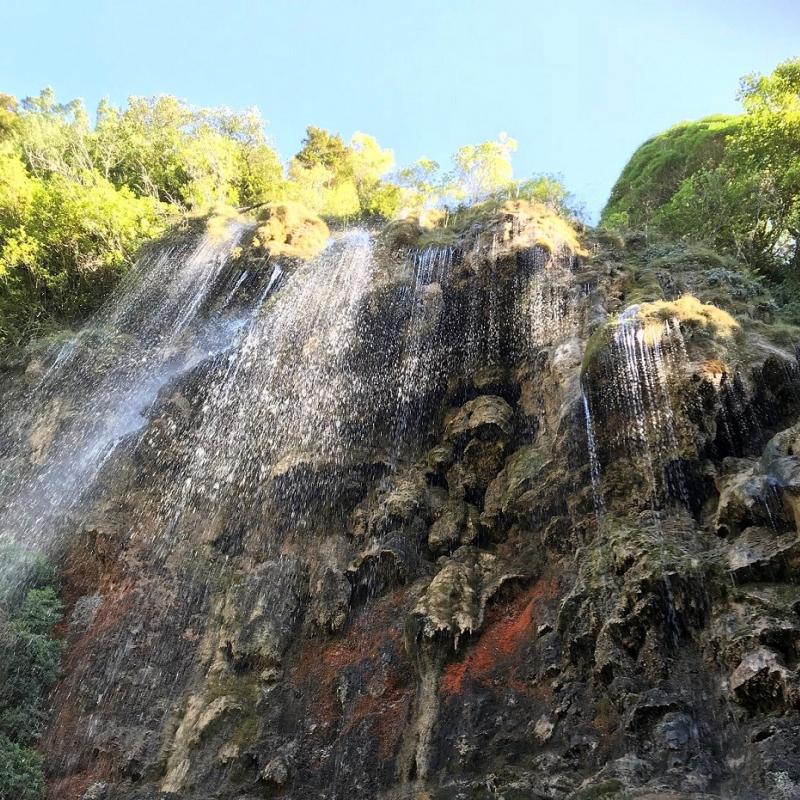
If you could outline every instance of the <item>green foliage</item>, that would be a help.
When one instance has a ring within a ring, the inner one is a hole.
[[[737,117],[713,117],[693,123],[684,123],[642,145],[628,163],[614,188],[601,220],[606,227],[649,227],[672,237],[707,242],[722,251],[730,253],[776,280],[782,280],[800,268],[800,59],[793,59],[780,64],[770,76],[754,75],[742,79],[739,95],[746,113]]]
[[[169,95],[155,98],[131,97],[125,109],[119,109],[106,102],[101,103],[91,149],[95,165],[117,188],[127,187],[140,196],[146,196],[192,210],[203,211],[215,204],[247,205],[275,198],[282,189],[283,175],[279,158],[264,136],[263,121],[255,109],[240,114],[227,109],[196,109]]]
[[[457,200],[473,202],[486,199],[509,185],[513,177],[511,157],[517,148],[517,141],[502,132],[496,140],[489,140],[477,145],[466,145],[458,149],[453,158],[455,169],[451,176],[450,191]]]
[[[511,157],[517,146],[516,140],[501,132],[497,139],[462,147],[453,156],[453,170],[443,174],[438,163],[426,157],[394,174],[393,181],[398,190],[400,214],[405,217],[423,215],[427,209],[445,207],[454,211],[487,202],[501,204],[510,200],[540,204],[570,219],[582,219],[583,209],[568,191],[559,177],[545,174],[537,175],[518,181],[513,179]]]
[[[280,197],[286,188],[280,159],[264,137],[263,122],[255,109],[239,114],[226,109],[196,109],[171,97],[130,98],[124,110],[102,101],[93,129],[81,101],[59,104],[50,88],[18,104],[7,95],[0,96],[0,344],[17,344],[57,322],[74,320],[96,307],[133,260],[142,243],[161,234],[179,212],[205,212],[217,203],[254,204]]]
[[[291,162],[289,169],[289,182],[286,189],[286,196],[327,218],[340,219],[367,216],[390,218],[397,212],[400,201],[400,188],[383,180],[394,164],[394,156],[391,150],[383,150],[373,137],[357,131],[347,145],[339,136],[312,126],[307,129],[302,148]]]
[[[0,581],[0,609],[18,608],[22,605],[28,591],[36,589],[42,589],[55,584],[55,571],[51,562],[40,554],[11,543],[4,543],[0,548],[0,562],[3,566],[3,575],[13,577],[13,580],[4,579]]]
[[[4,592],[0,609],[0,800],[26,798],[36,800],[44,796],[44,780],[41,758],[33,747],[40,736],[46,719],[45,704],[46,694],[60,676],[61,643],[52,637],[53,629],[63,616],[63,606],[51,583],[53,579],[52,569],[42,560],[34,556],[7,550],[2,554],[19,567],[23,577],[22,586],[32,587],[23,593],[18,589]]]
[[[740,126],[740,119],[732,116],[713,116],[694,122],[684,122],[649,140],[639,147],[626,166],[613,188],[608,202],[602,214],[601,225],[612,228],[628,227],[640,228],[649,223],[655,211],[669,201],[684,179],[703,168],[717,165],[724,155],[726,138]]]
[[[19,745],[0,733],[0,800],[39,800],[45,795],[45,784],[43,770],[42,758],[35,750]]]
[[[30,745],[39,737],[44,720],[43,698],[46,692],[57,680],[60,666],[61,643],[51,638],[52,629],[62,616],[63,608],[53,588],[32,589],[26,595],[21,607],[11,612],[6,620],[0,624],[0,717],[0,733],[23,745]]]
[[[196,108],[169,96],[131,97],[123,108],[104,100],[98,107],[94,126],[80,100],[60,104],[50,88],[20,101],[0,93],[0,347],[17,345],[63,325],[77,322],[98,305],[128,267],[143,243],[162,234],[181,214],[204,215],[222,206],[249,209],[275,203],[296,202],[328,220],[371,218],[392,219],[445,207],[456,209],[481,200],[528,200],[574,216],[576,209],[560,180],[544,175],[520,182],[514,181],[511,160],[517,142],[503,133],[497,139],[459,148],[447,173],[427,158],[395,173],[394,152],[381,147],[373,136],[357,131],[348,142],[325,129],[309,126],[300,150],[285,169],[265,135],[263,120],[255,109],[239,113],[226,108]]]

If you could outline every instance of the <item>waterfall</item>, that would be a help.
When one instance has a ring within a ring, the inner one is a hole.
[[[350,366],[359,340],[359,310],[373,278],[374,264],[370,234],[356,230],[342,236],[314,261],[295,270],[267,313],[261,308],[281,275],[281,269],[275,268],[247,324],[239,332],[223,363],[212,370],[200,416],[192,431],[180,482],[168,487],[160,502],[160,512],[175,527],[184,513],[207,509],[212,518],[253,502],[268,483],[303,467],[304,460],[332,464],[343,461],[352,447],[357,447],[354,412],[368,406],[370,389]],[[289,502],[286,514],[291,514],[295,503]],[[295,498],[301,507],[303,498]]]
[[[517,260],[519,269],[516,292],[517,302],[518,328],[523,331],[528,346],[539,347],[551,345],[575,332],[575,328],[579,320],[579,307],[571,293],[572,273],[570,269],[571,256],[566,253],[551,254],[543,247],[533,247],[520,253]]]
[[[607,404],[603,417],[615,421],[616,429],[611,434],[615,446],[628,455],[641,457],[645,466],[647,483],[654,498],[674,497],[688,507],[690,500],[685,476],[682,469],[681,436],[670,390],[670,381],[680,375],[681,366],[687,362],[686,350],[678,321],[672,317],[664,321],[640,320],[637,316],[639,306],[631,306],[620,315],[609,342],[607,369],[603,383],[593,399],[584,392],[583,396],[592,482],[596,493],[601,470],[595,441],[592,403],[599,401]]]
[[[191,686],[203,686],[225,673],[231,645],[219,628],[227,609],[252,600],[275,625],[301,614],[291,603],[351,546],[328,532],[346,527],[335,515],[348,512],[370,484],[393,487],[410,461],[424,451],[448,391],[463,392],[477,370],[527,358],[573,334],[578,314],[571,306],[569,261],[535,246],[501,259],[494,239],[488,264],[455,246],[431,247],[380,260],[372,233],[356,228],[334,235],[322,253],[305,263],[239,259],[237,252],[248,247],[249,227],[231,223],[224,237],[181,236],[147,252],[95,318],[53,355],[9,426],[21,431],[4,462],[0,538],[59,558],[95,519],[113,530],[113,545],[122,553],[109,599],[98,595],[96,608],[124,601],[119,635],[106,642],[104,672],[96,677],[83,662],[71,675],[71,687],[93,686],[78,712],[83,731],[78,742],[56,735],[47,748],[66,770],[90,756],[92,731],[103,729],[118,707],[160,729],[176,711],[171,705]],[[192,755],[176,740],[163,785],[180,789]],[[150,651],[145,688],[124,669],[130,651]],[[267,581],[239,599],[233,588],[246,577],[245,564],[258,564]],[[201,689],[190,709],[207,703]],[[308,546],[319,548],[318,558],[307,557]]]
[[[594,424],[587,394],[582,386],[581,393],[581,398],[584,414],[589,458],[590,474],[595,509],[600,513],[603,503],[602,496],[600,490],[601,469],[597,449],[597,442],[594,429]]]
[[[233,328],[228,322],[219,320],[199,325],[198,314],[227,263],[228,255],[247,229],[234,223],[222,237],[201,236],[198,240],[179,240],[145,253],[94,321],[60,348],[40,380],[17,403],[5,423],[15,440],[16,452],[6,456],[0,476],[0,540],[35,550],[49,547],[60,525],[77,506],[119,441],[144,427],[148,410],[161,388],[210,352],[223,349],[230,341]]]
[[[408,329],[403,348],[397,380],[395,416],[395,423],[392,435],[392,463],[395,467],[399,453],[415,425],[419,412],[414,401],[419,398],[424,398],[433,385],[437,374],[442,368],[441,360],[443,305],[443,287],[448,285],[458,254],[453,246],[430,246],[411,253],[408,260],[412,275],[408,298],[403,301],[409,305]]]

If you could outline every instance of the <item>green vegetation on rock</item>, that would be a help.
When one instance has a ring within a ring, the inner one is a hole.
[[[320,249],[326,220],[390,219],[452,206],[463,217],[468,205],[482,200],[501,204],[510,199],[542,204],[558,212],[575,212],[574,201],[558,179],[545,175],[522,181],[513,180],[511,157],[517,143],[506,135],[456,150],[450,172],[425,157],[410,167],[396,171],[393,151],[381,147],[373,136],[357,131],[347,143],[337,134],[310,125],[300,150],[285,167],[265,134],[263,121],[255,108],[241,113],[224,108],[196,108],[171,96],[131,97],[123,108],[101,101],[93,126],[81,101],[58,104],[51,88],[20,101],[0,93],[0,347],[18,345],[80,320],[96,308],[135,259],[138,248],[187,216],[211,215],[210,228],[237,207],[244,212],[267,205],[267,219],[259,231],[259,240],[271,256],[308,257]],[[275,229],[278,208],[296,209],[304,206],[303,245],[284,237],[288,217]]]
[[[272,257],[284,256],[306,260],[318,254],[325,246],[330,234],[328,227],[322,219],[310,212],[298,203],[287,202],[269,204],[261,210],[258,216],[259,224],[256,234],[257,243]]]
[[[728,253],[777,280],[796,282],[795,274],[800,264],[800,59],[791,59],[779,65],[770,76],[754,75],[742,79],[739,96],[745,112],[737,117],[718,116],[681,124],[643,144],[632,157],[614,187],[600,223],[609,228],[645,228],[671,238],[705,242],[721,252]]]
[[[62,617],[63,606],[52,584],[52,572],[36,561],[24,581],[27,591],[17,589],[3,594],[0,610],[0,800],[33,800],[43,797],[45,785],[41,758],[34,748],[46,720],[45,696],[60,675],[61,642],[53,638],[53,629]],[[14,553],[3,552],[10,561]]]

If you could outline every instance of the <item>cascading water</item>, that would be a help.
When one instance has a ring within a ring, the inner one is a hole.
[[[616,445],[623,453],[643,457],[652,498],[675,497],[689,507],[689,495],[681,465],[681,445],[669,384],[671,377],[678,375],[681,367],[687,361],[686,350],[678,321],[672,318],[660,322],[637,319],[638,307],[633,305],[620,315],[609,344],[608,369],[599,398],[610,405],[605,414],[620,421],[616,434]],[[583,400],[589,450],[591,476],[596,494],[598,490],[601,469],[597,450],[591,401],[584,389]]]
[[[260,306],[281,275],[276,267],[248,323],[242,328],[222,363],[213,369],[207,381],[207,395],[192,433],[180,481],[162,497],[160,513],[174,526],[184,512],[207,509],[211,517],[225,515],[235,519],[238,508],[251,504],[266,484],[302,466],[305,458],[332,464],[345,460],[348,449],[358,446],[353,411],[370,405],[369,388],[349,366],[357,340],[358,311],[374,275],[371,240],[366,232],[352,231],[339,238],[315,261],[292,274],[273,307],[262,314]]]
[[[7,456],[0,478],[0,537],[29,550],[47,549],[58,532],[59,526],[78,505],[105,461],[125,436],[144,427],[147,411],[161,388],[176,376],[189,369],[210,352],[226,347],[233,334],[233,325],[216,321],[198,325],[197,314],[226,264],[227,255],[244,234],[245,226],[232,225],[222,237],[201,236],[199,241],[183,242],[156,249],[142,258],[92,324],[64,344],[52,358],[52,363],[5,421],[17,439],[21,433],[28,441],[17,441],[17,452]],[[14,561],[8,561],[1,569],[10,569]]]

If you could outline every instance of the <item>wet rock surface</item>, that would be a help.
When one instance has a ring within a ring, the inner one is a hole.
[[[708,309],[712,289],[687,269],[668,276],[638,241],[622,251],[591,239],[581,257],[541,238],[513,208],[486,227],[449,242],[374,258],[362,239],[345,245],[323,275],[297,269],[249,323],[236,347],[201,358],[161,387],[141,426],[121,437],[58,539],[68,611],[64,677],[50,700],[55,714],[42,742],[53,798],[245,800],[261,797],[461,800],[468,798],[783,798],[800,797],[799,578],[800,380],[794,355],[748,327],[748,308],[730,306],[734,326]],[[40,464],[72,410],[55,398],[28,437],[24,457]],[[425,227],[413,221],[397,229],[404,247],[418,243]],[[218,279],[226,297],[251,262],[246,260]],[[676,305],[682,292],[695,288],[704,302]],[[261,293],[274,273],[262,266]]]

